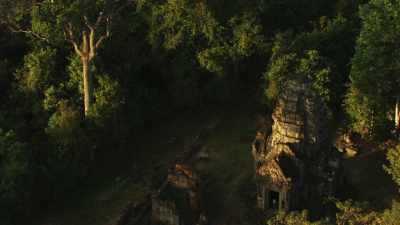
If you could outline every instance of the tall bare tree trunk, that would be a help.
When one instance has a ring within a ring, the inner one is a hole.
[[[375,127],[375,113],[373,109],[371,111],[370,122],[369,126],[368,133],[369,138],[372,138],[374,133]]]
[[[400,111],[399,107],[400,107],[399,101],[400,101],[399,97],[396,98],[395,113],[395,128],[397,132],[400,130]]]
[[[87,57],[81,57],[83,68],[83,73],[84,93],[84,109],[85,117],[87,117],[92,105],[93,101],[93,86],[92,75],[90,69],[90,59]]]
[[[110,16],[104,16],[101,12],[95,24],[91,24],[86,16],[84,16],[84,21],[86,25],[86,29],[83,29],[82,34],[82,40],[81,45],[76,41],[72,24],[68,23],[65,27],[65,31],[67,38],[72,44],[74,48],[76,54],[80,56],[82,64],[82,72],[84,87],[84,114],[86,118],[90,111],[91,107],[93,103],[94,96],[93,91],[93,80],[91,70],[91,63],[97,53],[97,49],[99,48],[103,41],[110,37],[109,25],[110,21]],[[107,21],[106,22],[106,32],[102,35],[96,40],[95,36],[96,30],[103,20]]]

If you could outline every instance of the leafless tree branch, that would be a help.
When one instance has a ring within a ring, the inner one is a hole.
[[[33,31],[28,29],[24,29],[18,26],[18,25],[11,22],[10,21],[0,20],[0,24],[1,24],[5,27],[9,29],[11,32],[16,33],[21,33],[30,35],[35,38],[43,41],[47,43],[50,43],[49,39]]]
[[[73,32],[73,27],[71,23],[69,23],[64,27],[65,31],[67,40],[73,45],[75,51],[78,55],[82,57],[83,56],[82,52],[79,48],[78,45],[75,40],[75,36]]]
[[[110,29],[111,17],[107,17],[106,20],[106,33],[100,37],[98,41],[96,42],[95,49],[97,49],[102,43],[102,42],[111,36],[110,33]]]

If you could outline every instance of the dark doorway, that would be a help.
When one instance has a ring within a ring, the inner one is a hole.
[[[271,191],[269,191],[269,208],[277,210],[279,209],[279,192]]]

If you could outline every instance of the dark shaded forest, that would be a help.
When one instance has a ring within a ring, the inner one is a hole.
[[[400,206],[397,201],[400,182],[400,75],[400,0],[107,0],[0,0],[0,225],[35,224],[85,224],[89,225],[112,224],[128,200],[136,202],[157,186],[168,166],[163,164],[174,159],[193,137],[206,126],[210,133],[201,140],[207,148],[216,151],[215,162],[207,166],[209,180],[207,194],[216,200],[221,192],[229,196],[216,203],[206,203],[210,224],[299,224],[400,224]],[[266,214],[257,211],[250,148],[261,117],[270,118],[280,94],[291,80],[304,81],[328,109],[326,117],[333,135],[331,142],[344,137],[353,146],[354,156],[345,159],[346,186],[340,195],[327,199],[334,208],[328,213],[314,217],[312,207],[297,211]],[[108,188],[112,189],[107,205],[96,211],[94,205],[87,203],[97,198]],[[105,217],[87,220],[100,215]]]

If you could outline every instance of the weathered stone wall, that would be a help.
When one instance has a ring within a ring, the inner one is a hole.
[[[202,215],[200,201],[201,195],[199,185],[199,178],[192,168],[187,165],[179,164],[175,164],[169,172],[164,188],[159,194],[154,196],[152,200],[152,218],[153,224],[174,225],[198,225],[201,221],[204,225],[205,219],[204,213]]]
[[[180,222],[179,215],[176,208],[175,204],[173,202],[158,200],[160,199],[153,199],[152,202],[152,223],[155,224],[176,225],[180,225]]]
[[[305,208],[314,203],[308,199],[312,198],[317,201],[324,196],[334,195],[335,189],[335,181],[338,174],[337,172],[340,166],[340,159],[337,152],[332,146],[329,139],[330,135],[329,125],[329,111],[319,96],[315,94],[310,84],[293,81],[288,81],[278,97],[275,109],[272,115],[273,122],[271,135],[267,137],[257,134],[255,141],[253,142],[252,153],[255,160],[255,170],[259,194],[258,199],[268,198],[268,191],[279,191],[280,205],[289,207],[281,207],[282,210],[291,209]],[[263,208],[268,208],[264,202]]]

